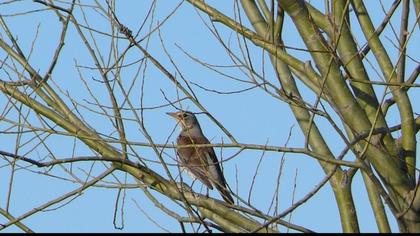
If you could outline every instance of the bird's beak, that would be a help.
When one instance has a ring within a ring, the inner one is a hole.
[[[178,116],[176,112],[168,112],[165,114],[167,114],[172,117],[176,119],[178,119]]]

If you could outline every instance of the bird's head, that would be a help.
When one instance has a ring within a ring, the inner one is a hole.
[[[167,114],[176,119],[177,122],[181,124],[182,131],[183,130],[192,130],[196,129],[200,131],[201,131],[198,121],[194,114],[188,111],[179,111],[177,112],[168,112]]]

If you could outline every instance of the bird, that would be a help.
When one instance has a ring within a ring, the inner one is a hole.
[[[181,170],[186,170],[189,176],[194,180],[198,179],[200,181],[210,189],[213,189],[213,185],[217,189],[225,201],[230,204],[234,204],[234,201],[230,193],[227,189],[227,184],[215,153],[213,147],[207,147],[199,146],[197,147],[192,146],[188,147],[177,147],[176,150],[180,160]],[[210,144],[209,140],[204,135],[196,116],[191,112],[181,110],[177,112],[168,112],[167,114],[175,119],[180,125],[181,131],[177,139],[177,146],[181,145],[204,144]]]

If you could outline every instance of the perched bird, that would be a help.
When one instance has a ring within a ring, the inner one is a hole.
[[[224,200],[230,204],[234,203],[233,199],[227,188],[226,181],[224,177],[214,150],[212,147],[196,147],[193,146],[189,147],[177,147],[177,153],[180,159],[181,169],[186,170],[187,172],[193,180],[198,179],[210,189],[213,189],[213,185],[218,190]],[[180,112],[166,113],[176,119],[181,126],[181,131],[177,139],[177,145],[206,144],[210,143],[203,133],[197,119],[194,114],[188,111],[178,111]]]

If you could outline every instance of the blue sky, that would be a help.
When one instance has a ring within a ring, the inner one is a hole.
[[[304,146],[304,138],[287,104],[270,96],[262,90],[254,89],[242,93],[228,94],[216,94],[190,84],[202,105],[232,133],[239,142],[284,146],[291,131],[288,147],[300,147]],[[226,92],[244,89],[250,85],[229,79],[206,68],[188,57],[180,48],[206,63],[223,66],[234,65],[225,50],[205,26],[199,15],[209,24],[208,18],[187,3],[183,3],[171,17],[165,22],[160,31],[166,49],[186,80],[213,90]],[[122,232],[113,227],[113,217],[118,190],[109,187],[110,183],[102,183],[108,187],[101,186],[89,189],[73,200],[50,207],[48,211],[37,213],[22,222],[37,232]],[[9,27],[17,37],[23,51],[28,55],[33,41],[36,37],[30,60],[31,65],[43,75],[47,70],[60,36],[61,24],[52,11],[41,11],[13,16],[17,12],[23,13],[44,7],[31,1],[22,1],[16,3],[0,5],[0,11]],[[103,84],[95,82],[101,76],[89,67],[96,67],[72,24],[51,82],[52,87],[61,89],[60,95],[68,94],[82,104],[97,111],[102,111],[93,102],[90,92],[100,99],[101,104],[111,106],[110,101]],[[256,151],[244,151],[238,156],[224,163],[224,172],[231,189],[239,188],[239,195],[246,199],[260,158],[262,158],[252,195],[251,202],[262,211],[267,211],[273,196],[282,154]],[[15,217],[80,186],[71,182],[34,173],[23,168],[15,172],[10,211]],[[302,155],[289,153],[284,156],[284,165],[280,177],[279,210],[284,210],[312,190],[325,175],[316,160]],[[120,80],[127,90],[134,78],[138,79],[129,97],[135,107],[140,107],[142,98],[144,107],[156,107],[166,103],[165,96],[174,102],[179,92],[171,82],[149,62],[144,72],[137,62],[122,69]],[[127,189],[123,211],[124,219],[124,232],[166,232],[147,217],[151,218],[165,229],[174,232],[181,231],[178,222],[157,210],[140,189]],[[291,222],[319,232],[341,232],[341,227],[338,212],[331,188],[327,185],[312,198],[293,213]],[[176,123],[164,113],[175,110],[168,106],[144,111],[144,123],[155,143],[175,142],[177,132],[170,134]],[[353,180],[353,191],[359,219],[361,232],[376,232],[377,230],[360,173]],[[151,1],[117,1],[117,15],[120,21],[136,33],[150,6]],[[83,144],[73,138],[51,135],[46,141],[56,158],[93,154]],[[100,133],[117,137],[113,126],[107,118],[82,107],[78,107],[90,126]],[[255,68],[270,81],[277,81],[266,56],[260,49],[248,43]],[[181,78],[165,53],[157,31],[150,38],[148,50],[172,73]],[[214,143],[229,142],[228,137],[209,118],[202,114],[198,118],[206,136]],[[335,155],[345,147],[327,122],[317,118],[319,128]],[[46,147],[32,150],[39,141],[31,140],[34,134],[24,134],[21,142],[29,141],[18,153],[39,160],[47,155]],[[89,26],[103,32],[110,32],[109,22],[97,12],[85,7]],[[180,1],[157,1],[153,25],[163,21]],[[10,171],[0,159],[0,207],[5,208]],[[224,40],[234,52],[240,55],[237,35],[219,23],[214,23]],[[90,169],[97,175],[105,169],[101,163],[81,163],[73,166],[72,170],[83,180]],[[155,163],[158,159],[150,148],[134,146],[135,150],[147,160],[149,167],[166,177],[161,166]],[[304,47],[289,19],[285,26],[284,40],[288,46],[300,48]],[[145,143],[145,137],[141,134],[137,123],[126,121],[128,141]],[[366,1],[368,9],[374,9],[371,16],[375,27],[383,20],[384,14],[378,1]],[[107,61],[110,45],[109,36],[94,33],[96,44]],[[233,1],[206,1],[211,5],[233,18]],[[0,135],[0,150],[14,151],[16,137],[12,135]],[[387,30],[382,38],[394,61],[397,50],[393,48],[394,37],[392,31]],[[126,65],[139,60],[143,55],[137,50],[131,49],[124,60]],[[247,80],[245,74],[236,68],[220,68],[231,76]],[[299,83],[302,95],[307,102],[314,103],[316,96]],[[381,80],[374,72],[378,67],[373,57],[368,55],[372,65],[365,65],[374,80]],[[411,43],[408,52],[415,60],[419,60],[420,45]],[[216,150],[218,157],[222,153],[224,160],[238,150],[225,148]],[[48,173],[65,178],[70,177],[58,166],[51,169]],[[400,123],[394,106],[388,119],[391,125]],[[196,113],[200,110],[191,102],[183,101],[181,105]],[[166,149],[165,160],[173,164],[174,153],[173,149]],[[118,180],[135,183],[131,177],[117,171]],[[409,91],[413,102],[420,99],[419,90],[414,88]],[[306,54],[296,51],[292,54],[304,61],[311,59]],[[364,45],[365,41],[356,26],[355,31],[359,45]],[[179,210],[179,208],[162,196],[156,196],[163,202]],[[408,59],[407,70],[409,75],[416,64]],[[128,41],[120,40],[117,47],[121,49],[126,47]],[[31,124],[41,125],[35,116],[30,115]],[[7,228],[4,232],[21,232],[15,226]],[[395,221],[390,216],[390,221],[393,231],[398,231]],[[148,33],[149,20],[139,35]],[[81,12],[78,8],[75,13],[83,26]],[[414,112],[420,113],[419,103],[413,103]],[[125,111],[124,117],[135,118],[131,111]],[[378,86],[376,91],[378,96],[383,94],[383,87]],[[81,77],[89,83],[89,92],[83,84]],[[398,12],[394,21],[395,27],[399,27]],[[418,38],[418,28],[414,28],[413,38]],[[219,198],[217,191],[211,191],[210,196]],[[385,9],[389,9],[390,1],[383,1]],[[199,192],[202,184],[195,183],[194,188]],[[322,8],[323,1],[311,1]],[[6,101],[3,94],[0,103],[3,108]],[[31,167],[32,172],[48,170]],[[172,166],[171,170],[176,177],[177,168]],[[106,177],[107,181],[115,182],[114,177]],[[184,175],[184,180],[190,183],[190,179]],[[1,130],[8,126],[0,123]],[[88,5],[95,1],[82,1]],[[143,94],[140,81],[144,81]],[[117,217],[117,223],[121,224],[121,217]],[[351,154],[345,160],[353,160]],[[6,221],[0,216],[0,224]],[[6,57],[1,50],[0,58]],[[4,78],[6,74],[2,71],[0,76]],[[408,28],[413,28],[412,20]],[[28,164],[18,162],[24,167]]]

